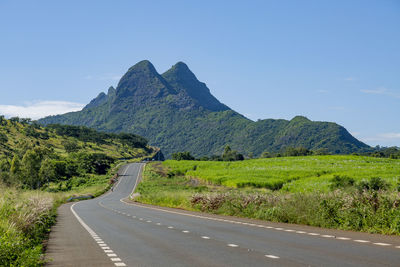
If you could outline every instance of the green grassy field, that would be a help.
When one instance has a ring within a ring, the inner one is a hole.
[[[308,156],[306,157],[286,157],[250,160],[231,162],[187,161],[168,161],[164,162],[164,166],[168,167],[169,169],[183,173],[187,176],[195,177],[214,184],[237,188],[250,187],[276,189],[280,189],[291,192],[304,192],[316,190],[328,191],[329,187],[330,181],[335,175],[352,177],[357,181],[374,177],[381,177],[391,184],[394,185],[400,177],[400,160],[355,156]]]
[[[184,161],[166,161],[162,163],[151,163],[146,165],[142,181],[136,190],[141,194],[136,200],[144,203],[206,212],[265,220],[309,225],[323,227],[386,234],[400,235],[400,160],[353,156],[309,156],[305,157],[289,157],[249,160],[238,162]]]

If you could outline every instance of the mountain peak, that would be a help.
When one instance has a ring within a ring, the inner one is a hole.
[[[226,106],[221,103],[211,94],[209,89],[206,84],[199,81],[195,75],[189,68],[185,63],[180,61],[174,65],[161,76],[180,93],[187,95],[204,108],[212,111],[216,111],[229,110],[230,108]]]
[[[132,71],[139,71],[137,72],[145,71],[149,71],[153,73],[157,73],[157,72],[153,64],[148,60],[142,60],[130,68],[129,67],[128,73]]]
[[[113,95],[115,94],[116,90],[113,86],[110,86],[108,90],[107,96],[108,94],[108,96]]]

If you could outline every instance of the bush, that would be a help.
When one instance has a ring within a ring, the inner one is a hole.
[[[177,161],[184,160],[195,160],[195,158],[190,154],[191,153],[187,151],[185,152],[177,152],[172,154],[172,159],[175,160],[179,160]]]
[[[389,184],[386,181],[379,177],[374,177],[369,180],[363,180],[359,182],[358,187],[359,191],[375,191],[386,190],[389,188]]]
[[[62,144],[67,153],[77,152],[80,148],[78,144],[76,142],[67,140],[68,141],[63,141]]]
[[[344,188],[352,186],[355,184],[355,180],[352,178],[347,176],[333,175],[335,176],[331,179],[331,183],[330,187],[333,189],[340,188]]]

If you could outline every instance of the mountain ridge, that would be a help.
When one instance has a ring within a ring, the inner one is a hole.
[[[346,129],[336,123],[326,122],[314,122],[302,116],[296,116],[292,120],[274,119],[267,119],[254,122],[223,104],[211,94],[210,90],[205,83],[199,81],[195,75],[184,62],[178,62],[162,74],[158,73],[149,60],[143,60],[131,67],[120,80],[116,88],[110,87],[107,94],[101,93],[86,106],[83,110],[44,118],[38,121],[43,124],[57,123],[88,126],[100,130],[110,132],[133,132],[148,138],[151,144],[161,147],[167,156],[174,152],[187,150],[198,156],[220,153],[227,144],[243,153],[248,154],[260,155],[263,151],[278,152],[290,146],[295,147],[302,146],[309,149],[324,149],[332,153],[350,153],[370,149],[367,145],[354,138]]]

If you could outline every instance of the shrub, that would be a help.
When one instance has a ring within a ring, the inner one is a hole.
[[[196,159],[190,154],[191,153],[187,151],[185,152],[177,152],[172,154],[172,159],[180,161],[181,160],[192,160]]]
[[[389,188],[389,184],[386,181],[379,177],[374,177],[366,181],[365,179],[359,182],[358,187],[359,191],[375,191],[386,190]]]
[[[353,178],[346,176],[334,175],[334,176],[331,180],[331,184],[330,186],[332,189],[349,187],[354,185],[355,184],[355,180]]]

